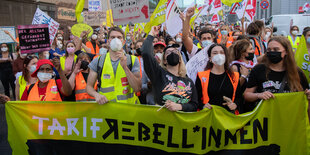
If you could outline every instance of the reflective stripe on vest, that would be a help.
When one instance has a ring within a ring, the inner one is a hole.
[[[205,104],[209,102],[208,89],[209,79],[211,70],[206,70],[208,71],[198,72],[198,75],[201,81],[202,89],[203,99],[203,103]],[[228,76],[233,86],[234,91],[233,89],[232,101],[234,102],[235,96],[235,95],[237,88],[239,80],[239,73],[235,72],[234,73],[234,78],[233,80],[229,74],[228,75]]]
[[[86,86],[87,84],[84,78],[82,73],[80,72],[76,75],[75,80],[75,93],[76,101],[91,101],[95,99],[95,98],[89,95],[86,91]],[[97,82],[94,87],[95,91],[97,88]]]
[[[129,103],[133,103],[134,105],[138,99],[133,90],[129,84],[126,74],[119,62],[117,68],[115,76],[114,73],[110,57],[110,53],[107,53],[105,58],[101,76],[101,88],[99,88],[99,93],[104,95],[109,101],[118,102]],[[136,56],[131,56],[131,57],[133,64],[131,65],[134,65],[135,60]]]
[[[98,53],[99,55],[99,48],[97,44],[96,45],[96,51],[93,46],[93,45],[89,40],[87,43],[86,41],[86,46],[89,48],[91,48],[91,54],[97,55]]]
[[[18,79],[19,85],[19,100],[20,100],[25,89],[26,89],[27,83],[25,80],[23,75],[19,76],[19,81]]]
[[[295,52],[298,46],[300,41],[300,37],[297,37],[297,35],[294,42],[291,36],[292,35],[288,35],[287,37],[291,44],[294,51]]]
[[[64,56],[60,57],[60,63],[62,70],[65,70],[65,64],[66,58],[67,57]],[[74,55],[74,64],[76,61],[77,57],[78,56]]]
[[[48,81],[48,84],[46,88],[46,92],[45,99],[42,101],[62,101],[61,97],[60,96],[59,91],[57,87],[56,82],[54,79],[52,79]],[[28,95],[27,101],[41,101],[39,94],[38,87],[38,82],[40,81],[37,81],[34,85],[30,91]],[[30,86],[30,85],[28,85],[27,88],[28,91]]]
[[[138,56],[138,58],[140,66],[140,76],[142,79],[142,67],[141,60],[141,56]],[[140,91],[136,93],[137,96],[141,96],[141,91]]]

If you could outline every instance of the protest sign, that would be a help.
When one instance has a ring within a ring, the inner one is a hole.
[[[104,105],[90,102],[31,102],[13,101],[5,104],[6,116],[8,127],[8,140],[13,151],[13,155],[27,154],[34,151],[38,154],[48,154],[52,152],[56,154],[96,154],[100,153],[109,154],[181,154],[243,154],[293,154],[300,155],[309,154],[309,122],[307,112],[308,102],[304,92],[293,93],[275,94],[275,98],[260,102],[256,108],[251,112],[239,115],[234,115],[221,107],[215,106],[211,109],[204,109],[198,112],[187,113],[181,112],[172,112],[164,108],[158,111],[158,106],[128,104],[111,102]]]
[[[57,10],[58,14],[58,19],[67,20],[74,21],[76,20],[75,13],[75,9],[68,8],[62,7],[58,7],[58,12]]]
[[[91,26],[98,26],[102,25],[102,23],[106,21],[106,12],[98,11],[89,12],[91,11],[87,12],[83,12],[84,19],[84,23],[85,23]]]
[[[196,81],[197,73],[205,70],[205,68],[209,59],[208,57],[207,50],[201,50],[201,51],[191,58],[186,64],[187,76],[191,79],[192,79],[195,84]],[[208,48],[210,47],[205,47]]]
[[[92,31],[88,34],[88,38],[91,37],[92,33],[93,35],[93,31],[92,27],[86,24],[82,23],[78,23],[78,24],[73,25],[71,29],[71,33],[75,36],[80,37],[80,36],[83,31],[87,31],[90,30]]]
[[[32,25],[37,24],[48,24],[49,30],[50,44],[51,46],[53,42],[56,35],[57,31],[59,27],[59,23],[57,22],[45,13],[38,8],[37,9],[34,15],[34,17],[32,23]]]
[[[18,32],[20,45],[20,49],[22,54],[27,53],[33,53],[50,50],[49,30],[48,25],[49,24],[38,24],[36,25],[19,25],[18,28]]]
[[[125,1],[121,0],[122,1],[116,0],[111,0],[110,2],[112,11],[113,19],[115,25],[124,25],[129,23],[130,22],[135,23],[139,23],[148,22],[149,20],[149,1],[147,0],[129,0]]]
[[[101,0],[89,0],[88,3],[88,11],[92,12],[93,11],[102,11],[102,7]]]
[[[175,37],[182,29],[182,21],[180,17],[180,10],[177,5],[175,1],[176,0],[172,0],[167,3],[166,19],[166,25],[168,34],[172,37]]]
[[[3,31],[7,31],[15,38],[16,38],[15,27],[11,26],[1,26],[0,29],[0,43],[15,43],[8,34],[7,34]]]
[[[157,5],[155,9],[150,18],[150,22],[148,22],[145,26],[144,32],[147,33],[149,33],[151,31],[151,27],[154,26],[156,26],[165,22],[166,9],[167,5],[167,0],[160,0]]]

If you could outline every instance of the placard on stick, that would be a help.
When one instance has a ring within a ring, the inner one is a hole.
[[[21,53],[33,53],[45,51],[50,50],[50,46],[49,29],[48,24],[40,24],[36,25],[19,25],[18,28],[18,34],[19,36]]]

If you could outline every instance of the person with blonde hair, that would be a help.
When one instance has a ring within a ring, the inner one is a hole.
[[[160,65],[157,62],[153,55],[153,51],[154,49],[152,43],[154,38],[159,32],[160,28],[156,26],[151,28],[152,29],[147,38],[144,42],[142,48],[141,48],[145,71],[151,82],[156,104],[162,105],[171,111],[197,111],[198,107],[199,107],[198,102],[196,90],[193,81],[186,76],[186,69],[180,52],[178,49],[179,45],[175,44],[168,46],[164,49],[162,56],[162,61]]]

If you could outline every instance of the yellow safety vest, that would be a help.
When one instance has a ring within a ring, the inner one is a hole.
[[[25,80],[23,75],[22,75],[20,76],[19,77],[19,99],[21,99],[23,93],[27,85],[27,82]]]
[[[65,64],[66,58],[67,57],[63,56],[61,57],[60,58],[60,64],[63,71],[65,68]],[[74,59],[74,64],[76,61],[77,57],[75,54]]]
[[[291,36],[292,35],[288,35],[287,37],[289,40],[292,46],[294,52],[296,52],[296,50],[298,46],[300,41],[300,37],[297,37],[297,35],[294,43],[293,40]]]
[[[115,76],[114,73],[110,57],[110,53],[107,53],[104,62],[102,70],[101,79],[101,85],[99,89],[99,93],[105,96],[109,101],[126,103],[139,104],[139,102],[138,98],[135,94],[133,89],[130,85],[124,70],[120,64],[119,62],[116,72]],[[131,56],[132,61],[132,65],[134,65],[135,60],[136,56]]]

